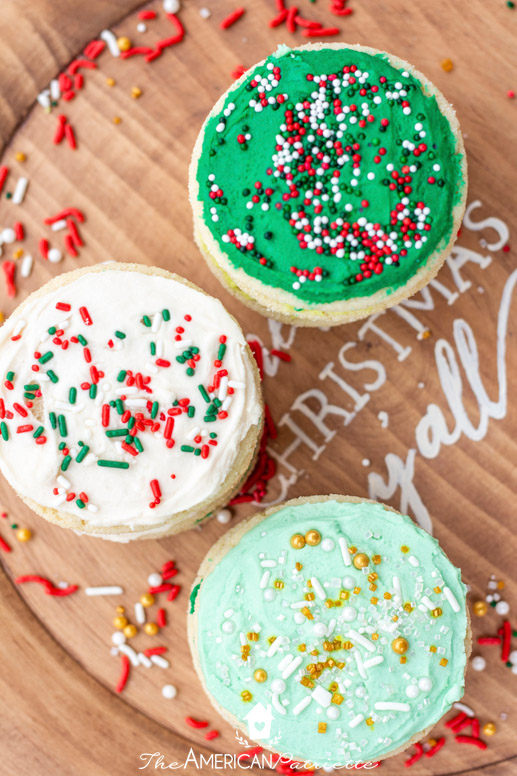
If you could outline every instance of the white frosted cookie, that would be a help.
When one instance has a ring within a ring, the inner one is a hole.
[[[218,301],[180,277],[160,269],[134,264],[110,263],[59,275],[25,300],[0,329],[0,469],[7,480],[29,506],[50,521],[82,533],[120,541],[166,535],[187,529],[227,502],[237,490],[253,463],[261,434],[263,409],[258,370],[239,326]]]

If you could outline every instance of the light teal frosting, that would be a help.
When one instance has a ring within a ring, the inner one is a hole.
[[[405,744],[411,737],[435,723],[463,693],[466,656],[464,645],[467,630],[466,591],[458,569],[451,564],[435,540],[411,521],[378,504],[329,501],[283,507],[247,532],[202,582],[191,600],[191,613],[197,611],[199,660],[208,690],[218,703],[239,720],[251,738],[295,758],[323,765],[373,761]],[[305,534],[315,528],[323,537],[318,545],[294,549],[289,542],[294,534]],[[325,668],[309,687],[301,683],[303,677],[311,678],[306,666],[331,659],[337,665]],[[405,664],[391,646],[398,636],[408,640]],[[368,556],[369,566],[357,569],[352,561],[358,552]],[[253,676],[258,668],[267,672],[267,679],[260,683]],[[338,641],[349,647],[327,651],[323,643],[337,645]],[[404,704],[390,710],[375,704]],[[303,615],[300,606],[307,606],[313,620]],[[247,690],[253,698],[244,702],[242,692]],[[251,631],[259,634],[258,642],[248,638]],[[242,646],[250,652],[247,660],[242,659]],[[318,732],[318,723],[326,723],[326,732]],[[328,608],[325,601],[341,602]],[[313,602],[304,598],[313,593]]]

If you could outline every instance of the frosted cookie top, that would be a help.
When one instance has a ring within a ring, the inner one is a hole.
[[[464,184],[459,142],[433,93],[410,72],[391,63],[388,55],[343,48],[281,49],[247,72],[241,83],[226,94],[224,105],[207,120],[197,172],[203,220],[219,247],[233,265],[267,285],[288,291],[304,303],[329,303],[401,287],[425,264],[433,252],[445,249],[453,231],[453,207],[461,201]]]
[[[464,586],[459,571],[449,561],[435,540],[406,517],[387,510],[382,504],[323,501],[283,507],[247,531],[235,547],[229,550],[192,594],[192,611],[197,612],[199,662],[207,688],[217,703],[247,727],[251,738],[286,754],[322,765],[372,761],[405,744],[412,736],[436,722],[463,693],[467,623]]]
[[[260,421],[261,405],[251,361],[242,332],[219,301],[170,277],[118,269],[113,264],[98,272],[88,272],[42,295],[35,295],[0,328],[0,431],[0,470],[19,494],[41,505],[77,516],[92,526],[126,526],[132,529],[157,523],[216,494],[236,460],[238,447],[252,425]]]

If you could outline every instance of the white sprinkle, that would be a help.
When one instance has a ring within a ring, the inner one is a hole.
[[[297,716],[298,715],[311,703],[311,696],[307,696],[301,700],[293,709],[293,715]]]
[[[291,662],[294,658],[291,654],[286,654],[282,659],[278,665],[278,669],[282,672]]]
[[[85,588],[85,593],[89,596],[112,595],[121,595],[124,591],[122,587],[118,586],[99,586],[95,587],[89,587]]]
[[[291,609],[300,609],[306,606],[310,607],[314,606],[314,602],[310,601],[302,600],[304,601],[296,602],[292,603],[290,606]]]
[[[343,561],[345,566],[350,566],[352,562],[348,548],[347,540],[343,537],[339,537],[338,541],[339,545],[342,555]]]
[[[160,313],[156,313],[153,318],[151,329],[151,333],[156,333],[159,329],[161,325],[162,319],[162,314]]]
[[[50,81],[50,96],[53,101],[59,100],[61,93],[59,82],[56,78]]]
[[[436,607],[434,603],[430,600],[428,596],[424,596],[421,598],[421,602],[430,610],[434,610]]]
[[[460,606],[457,600],[449,587],[444,586],[443,591],[448,602],[455,613],[460,612]]]
[[[93,513],[97,513],[98,511],[98,507],[95,505],[90,503],[87,507],[88,511],[92,512]]]
[[[392,581],[394,590],[395,592],[395,597],[398,603],[402,603],[402,594],[400,578],[398,576],[394,576]]]
[[[420,564],[418,559],[414,556],[409,556],[408,558],[408,562],[414,567],[418,567]]]
[[[232,617],[235,613],[235,610],[232,608],[228,608],[223,614],[224,618],[228,619]]]
[[[350,721],[349,726],[350,728],[354,728],[358,726],[364,719],[364,715],[360,714],[358,714]]]
[[[273,560],[262,560],[260,564],[263,568],[273,568],[277,566],[277,562]]]
[[[120,646],[120,645],[125,643],[126,642],[126,638],[122,631],[115,631],[112,635],[112,641],[114,645]]]
[[[363,663],[362,658],[358,650],[356,649],[353,654],[354,654],[355,659],[357,666],[359,674],[363,679],[366,679],[367,677],[366,671],[365,671]]]
[[[63,475],[58,475],[56,479],[57,483],[66,489],[70,488],[71,484]]]
[[[409,712],[411,709],[410,704],[406,703],[396,702],[378,702],[374,704],[374,709],[381,711],[394,711]]]
[[[346,638],[354,640],[359,644],[364,647],[371,652],[375,652],[375,646],[365,637],[354,630],[351,630],[346,634]]]
[[[105,41],[112,56],[116,57],[120,57],[120,51],[117,42],[117,38],[114,33],[107,29],[106,29],[101,32],[99,37]]]
[[[138,32],[143,33],[147,31],[147,27],[145,23],[141,22],[139,23],[138,23],[136,28]]]
[[[147,668],[151,668],[152,667],[152,663],[149,657],[147,657],[144,653],[140,652],[138,654],[138,659],[140,664]]]
[[[67,228],[67,222],[64,218],[54,222],[51,226],[51,230],[54,231],[59,231],[63,229]]]
[[[286,715],[286,711],[284,707],[282,705],[277,694],[273,694],[272,697],[272,704],[276,711],[282,715]]]
[[[232,380],[228,382],[229,387],[236,388],[242,388],[246,387],[246,386],[245,382],[239,381],[234,381]]]
[[[146,618],[145,609],[141,602],[136,602],[134,606],[135,617],[137,624],[141,625],[146,622]]]
[[[458,702],[453,704],[453,707],[463,712],[468,716],[473,718],[475,715],[475,713],[473,709],[465,704]]]
[[[364,661],[363,666],[367,669],[384,662],[384,657],[380,655],[379,655]]]
[[[2,230],[0,236],[0,240],[4,243],[8,244],[13,243],[16,239],[16,234],[13,228],[6,228]]]
[[[16,336],[21,333],[26,324],[27,323],[23,320],[19,320],[13,331],[12,336]],[[41,376],[39,378],[41,381]]]
[[[324,589],[316,577],[312,577],[311,580],[312,587],[316,594],[320,600],[325,600],[326,598],[325,590]]]
[[[321,706],[324,708],[329,708],[333,694],[320,685],[317,685],[311,694],[312,698]]]
[[[287,679],[296,669],[300,665],[302,661],[302,656],[297,656],[299,657],[294,658],[284,670],[281,675],[282,679]]]
[[[33,259],[32,255],[28,254],[23,257],[21,264],[20,273],[22,278],[26,278],[30,276],[32,270],[33,264]]]
[[[169,661],[164,658],[160,655],[152,655],[150,659],[156,665],[164,669],[168,668],[170,664],[169,665]]]
[[[138,667],[140,663],[139,662],[138,656],[134,649],[127,644],[121,644],[118,648],[120,652],[126,655],[129,659],[133,667]]]
[[[132,408],[145,407],[147,406],[147,400],[145,399],[140,399],[134,398],[136,399],[127,399],[124,404],[128,407]]]
[[[260,588],[262,589],[266,588],[269,581],[270,576],[270,572],[266,570],[263,574],[260,583]]]
[[[28,178],[21,177],[17,182],[11,201],[14,204],[18,205],[22,203],[29,183]]]
[[[38,94],[37,100],[40,105],[45,109],[46,109],[50,108],[50,91],[48,90],[44,90]]]
[[[284,638],[282,636],[278,636],[272,643],[269,647],[266,653],[267,657],[272,657],[278,650],[284,642]]]

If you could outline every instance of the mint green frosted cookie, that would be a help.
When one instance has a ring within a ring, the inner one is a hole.
[[[470,645],[470,631],[465,599],[466,591],[458,570],[450,562],[435,540],[410,520],[382,504],[339,496],[296,499],[237,526],[218,541],[203,563],[191,595],[189,634],[196,668],[212,702],[225,718],[262,746],[320,766],[373,761],[401,751],[423,735],[463,695],[466,660]]]

